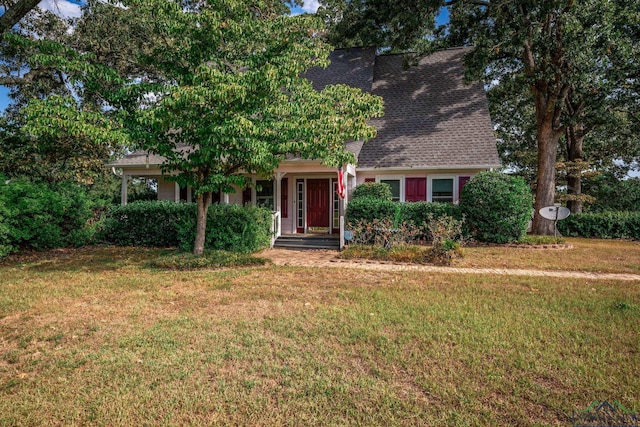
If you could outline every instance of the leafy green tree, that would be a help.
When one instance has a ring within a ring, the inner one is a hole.
[[[527,88],[534,109],[537,153],[536,199],[533,229],[537,234],[551,234],[554,224],[545,220],[537,213],[540,208],[554,202],[556,179],[556,162],[560,139],[568,133],[582,132],[592,124],[586,121],[587,109],[604,110],[604,104],[595,102],[596,94],[605,102],[625,77],[624,67],[617,68],[613,58],[617,55],[629,58],[633,51],[633,40],[626,39],[619,50],[614,47],[621,35],[617,17],[630,9],[623,3],[588,1],[577,4],[571,0],[491,3],[485,8],[471,8],[462,1],[452,8],[452,26],[458,29],[454,37],[476,46],[467,59],[471,76],[500,84],[521,94],[521,88]],[[575,145],[569,145],[569,159],[578,158],[581,153]],[[575,111],[569,111],[569,106],[576,102]],[[605,76],[616,77],[607,81]],[[578,99],[578,95],[591,97]]]
[[[277,16],[276,3],[239,1],[179,3],[167,0],[130,2],[129,9],[158,41],[148,52],[143,52],[138,59],[142,65],[155,64],[159,78],[131,81],[109,101],[127,111],[125,121],[142,147],[165,158],[162,169],[182,186],[190,185],[197,195],[198,215],[194,254],[203,254],[206,228],[206,218],[213,191],[234,192],[234,186],[245,186],[244,172],[268,176],[288,154],[309,158],[321,158],[326,165],[336,166],[355,161],[354,156],[343,148],[347,139],[367,139],[375,135],[375,129],[367,124],[366,120],[383,112],[381,99],[343,85],[329,86],[319,93],[300,75],[313,66],[326,66],[329,48],[317,35],[322,23],[310,16]]]
[[[446,3],[442,0],[419,0],[410,2],[394,0],[321,0],[321,6],[316,13],[322,18],[328,30],[326,34],[327,41],[337,47],[371,46],[398,51],[404,51],[409,50],[423,52],[431,47],[431,42],[436,29],[435,18],[441,8]]]
[[[84,184],[90,184],[105,173],[103,166],[111,156],[120,153],[128,141],[120,126],[108,117],[106,100],[101,91],[110,90],[108,82],[122,82],[113,70],[113,65],[87,48],[100,34],[87,34],[82,25],[77,25],[72,37],[67,23],[48,11],[28,16],[20,25],[20,31],[5,35],[0,43],[4,63],[0,70],[0,83],[9,87],[14,101],[0,122],[1,142],[0,169],[10,176],[26,175],[33,179],[51,182],[73,181]],[[89,13],[82,19],[99,22],[105,21],[95,19],[95,15]],[[112,48],[122,49],[121,54],[127,53],[122,44]],[[109,45],[110,39],[103,39]]]

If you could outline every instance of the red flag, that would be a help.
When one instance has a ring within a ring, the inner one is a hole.
[[[338,173],[337,192],[340,199],[344,199],[346,195],[346,191],[344,183],[344,177],[342,167],[338,168]]]

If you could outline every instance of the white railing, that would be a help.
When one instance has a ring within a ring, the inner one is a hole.
[[[281,234],[281,214],[279,211],[275,211],[272,213],[271,234],[271,242],[270,247],[273,248],[276,240]]]

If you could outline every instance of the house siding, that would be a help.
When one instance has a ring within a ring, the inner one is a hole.
[[[461,169],[449,170],[445,169],[425,170],[405,169],[407,170],[388,170],[368,171],[358,172],[356,181],[358,186],[365,182],[388,179],[399,179],[403,181],[401,185],[401,200],[404,201],[406,189],[404,184],[407,178],[427,178],[427,201],[431,200],[431,195],[430,178],[438,178],[449,177],[453,179],[455,188],[454,192],[456,200],[459,200],[459,192],[462,187],[459,183],[461,178],[469,178],[486,169]]]
[[[175,182],[168,181],[163,177],[158,177],[158,200],[172,201],[176,201],[175,190]]]

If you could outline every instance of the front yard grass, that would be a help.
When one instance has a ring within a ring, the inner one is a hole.
[[[467,246],[462,248],[463,257],[454,257],[452,267],[493,268],[581,271],[591,272],[640,274],[640,242],[632,241],[566,238],[564,244],[572,245],[572,249],[535,249],[525,245],[518,247],[506,245],[491,245]],[[356,245],[352,245],[338,256],[344,259],[369,259],[383,261],[415,263],[427,263],[425,256],[428,246],[417,246],[397,247],[386,250],[380,247]]]
[[[163,252],[149,249],[97,248],[77,251],[57,251],[9,260],[0,266],[0,425],[183,425],[188,424],[283,425],[570,425],[570,413],[586,408],[593,400],[617,400],[630,409],[640,411],[640,283],[478,275],[415,274],[339,269],[264,267],[220,270],[164,271],[146,267],[146,263]]]

